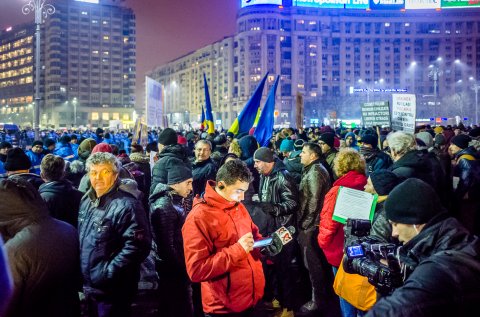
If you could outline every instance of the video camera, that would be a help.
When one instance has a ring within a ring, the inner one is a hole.
[[[376,287],[377,291],[384,296],[392,293],[394,289],[400,287],[403,283],[400,266],[396,256],[397,245],[390,243],[384,243],[372,236],[369,236],[371,225],[369,220],[355,219],[348,219],[345,229],[346,236],[350,235],[350,241],[346,242],[345,251],[346,256],[343,259],[344,270],[348,273],[353,274],[358,274],[367,277],[369,282]],[[379,261],[384,258],[387,262],[387,266]]]

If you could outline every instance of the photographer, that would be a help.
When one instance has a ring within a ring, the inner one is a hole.
[[[478,311],[478,303],[480,299],[480,242],[478,237],[469,234],[467,230],[455,219],[448,216],[433,188],[425,182],[415,178],[410,178],[395,188],[389,195],[385,204],[386,217],[392,225],[392,236],[398,238],[403,245],[398,251],[398,255],[404,278],[404,285],[394,290],[392,294],[379,300],[366,316],[468,316],[467,312]]]

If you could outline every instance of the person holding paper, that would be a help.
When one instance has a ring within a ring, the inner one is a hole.
[[[352,148],[345,148],[340,150],[334,161],[334,171],[338,178],[333,184],[333,186],[328,192],[325,197],[323,207],[320,214],[319,231],[317,239],[320,247],[321,247],[328,261],[333,267],[334,275],[336,273],[343,257],[344,251],[344,235],[343,224],[332,219],[339,188],[342,186],[359,190],[363,190],[367,182],[366,171],[366,164],[364,159],[359,152]],[[356,309],[347,302],[340,298],[340,304],[343,317],[356,316]]]

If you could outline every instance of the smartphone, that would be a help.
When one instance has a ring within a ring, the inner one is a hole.
[[[254,248],[259,248],[267,246],[272,244],[272,238],[270,237],[262,239],[261,239],[254,242],[253,247]]]

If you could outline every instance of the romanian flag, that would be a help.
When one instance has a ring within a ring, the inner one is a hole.
[[[206,123],[207,133],[215,133],[215,128],[213,120],[212,108],[209,93],[208,86],[205,74],[203,74],[204,79],[205,99],[205,104],[206,102],[205,109],[205,117]]]
[[[242,133],[248,133],[249,131],[254,125],[255,120],[258,114],[260,104],[262,96],[264,86],[267,78],[268,72],[267,72],[253,94],[231,126],[228,131],[233,133],[235,135]]]
[[[268,145],[273,134],[274,122],[275,100],[276,90],[278,85],[279,77],[278,75],[270,91],[262,111],[255,130],[253,134],[260,146],[264,147]]]
[[[201,115],[200,128],[202,130],[204,130],[206,125],[205,118],[205,113],[203,105],[202,106],[202,111]]]

